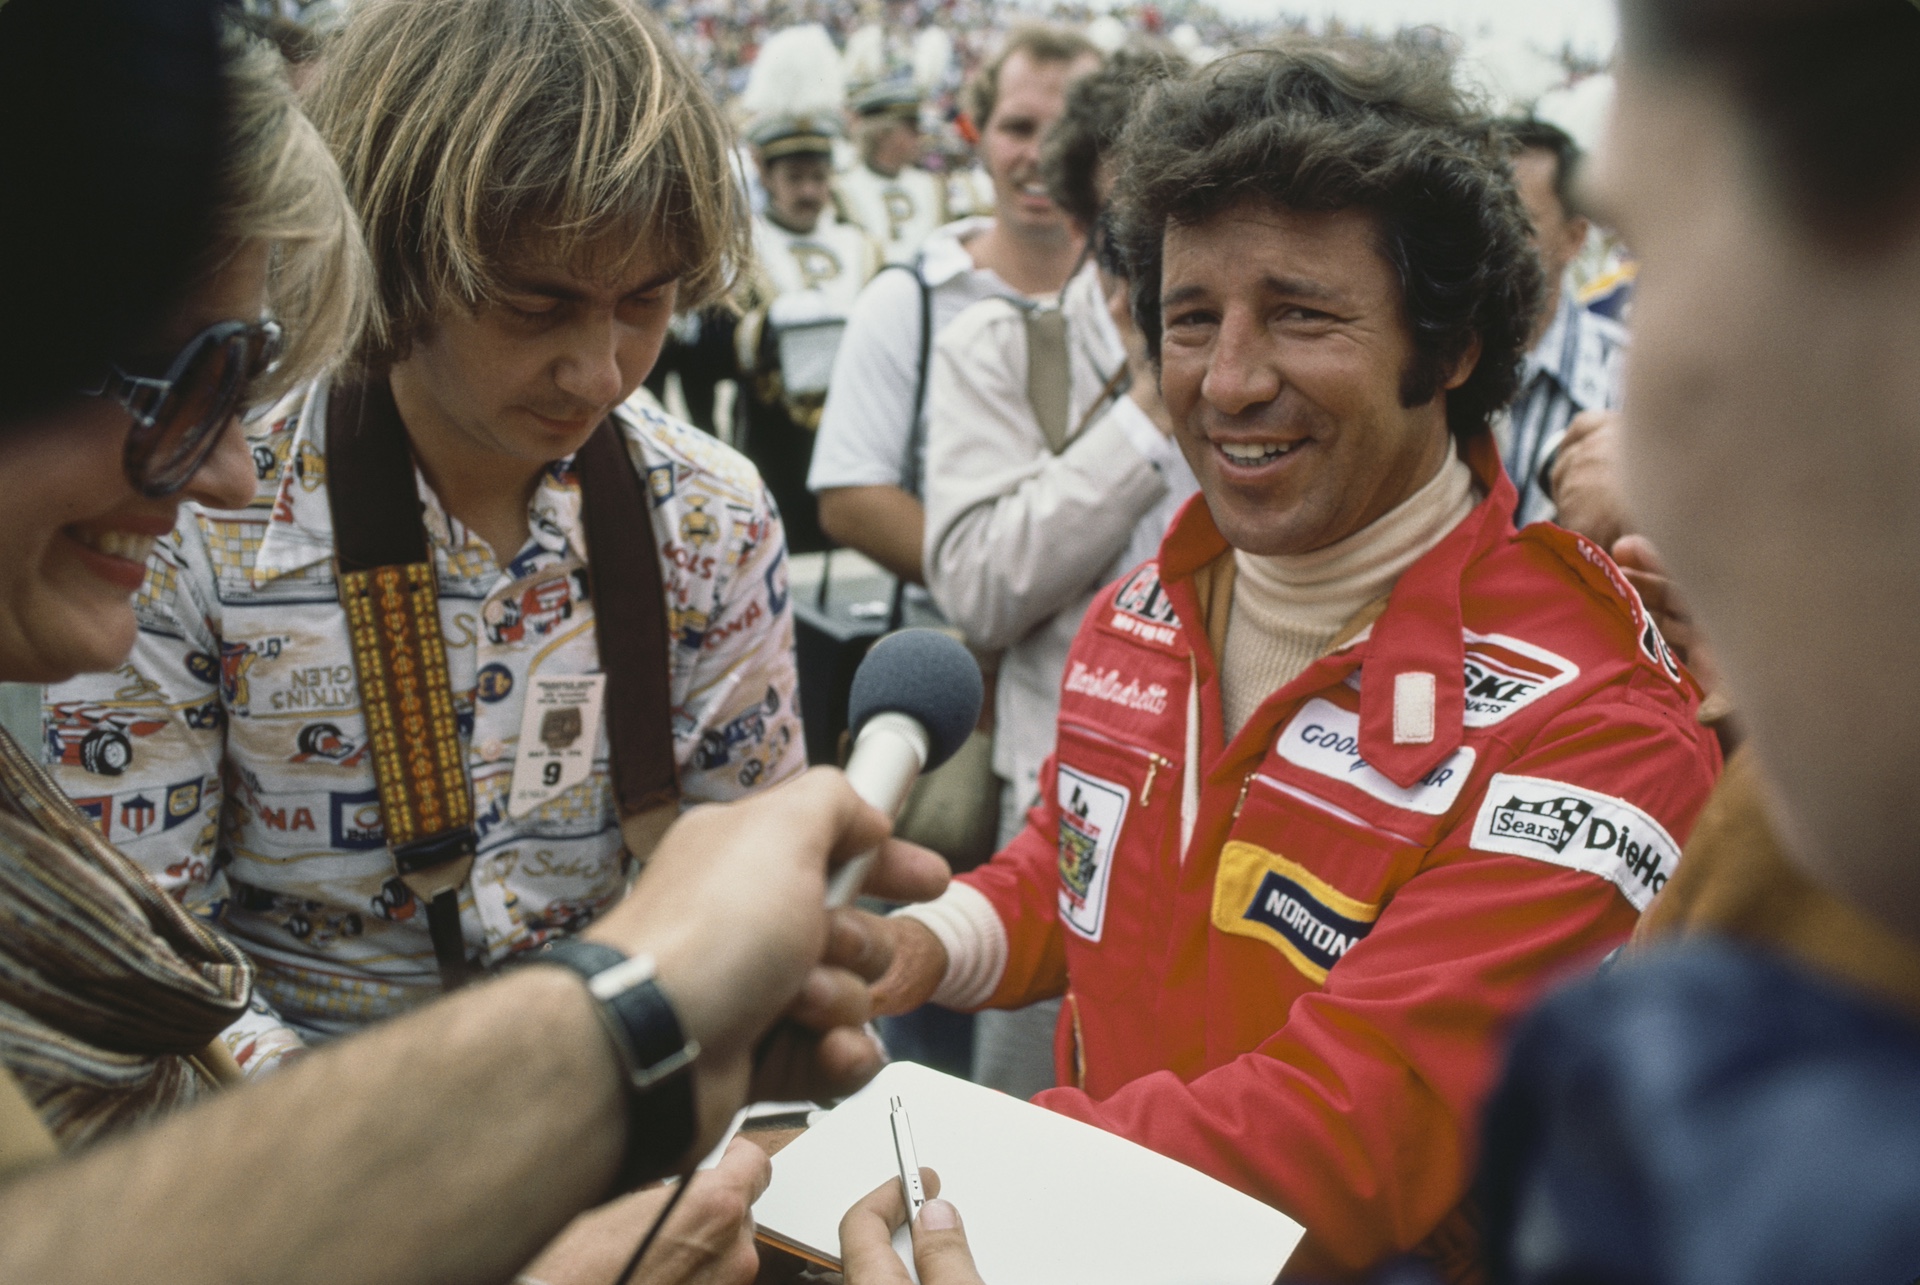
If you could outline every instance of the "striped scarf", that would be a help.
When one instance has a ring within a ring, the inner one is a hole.
[[[246,1010],[253,969],[238,949],[201,925],[114,848],[76,811],[45,772],[0,729],[0,1055],[63,1149],[71,1150],[101,1135],[182,1107],[212,1090],[189,1059]]]

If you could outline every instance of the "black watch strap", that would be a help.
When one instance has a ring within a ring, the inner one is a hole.
[[[619,1190],[627,1191],[675,1172],[696,1138],[697,1126],[691,1069],[700,1047],[685,1038],[672,1006],[653,978],[650,956],[629,957],[613,947],[576,939],[554,940],[525,958],[528,963],[551,963],[567,968],[586,980],[598,1014],[616,1050],[628,1082],[628,1137]]]

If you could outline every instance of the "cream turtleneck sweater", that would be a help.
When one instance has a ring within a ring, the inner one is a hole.
[[[1327,547],[1304,554],[1262,556],[1234,550],[1235,579],[1221,667],[1223,713],[1228,737],[1235,735],[1262,702],[1325,653],[1346,624],[1365,606],[1388,593],[1400,575],[1469,515],[1475,502],[1472,470],[1452,451],[1446,463],[1413,495],[1363,529]]]

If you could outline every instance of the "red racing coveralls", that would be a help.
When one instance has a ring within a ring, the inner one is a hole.
[[[1309,1231],[1288,1272],[1343,1279],[1429,1236],[1467,1192],[1479,1107],[1495,1073],[1506,1026],[1554,980],[1589,967],[1628,936],[1640,910],[1666,880],[1721,767],[1717,742],[1695,719],[1699,696],[1617,569],[1595,545],[1546,523],[1513,530],[1514,493],[1485,438],[1468,452],[1487,498],[1399,579],[1378,619],[1267,699],[1230,743],[1224,740],[1217,661],[1206,627],[1217,561],[1231,555],[1201,496],[1172,525],[1158,556],[1094,600],[1068,657],[1055,753],[1024,833],[965,881],[987,897],[1008,936],[1008,963],[986,1006],[1013,1007],[1065,993],[1055,1055],[1060,1084],[1035,1101],[1176,1158],[1291,1214]]]

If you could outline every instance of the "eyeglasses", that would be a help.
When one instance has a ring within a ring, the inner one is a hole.
[[[274,321],[228,321],[219,322],[194,336],[173,359],[162,379],[133,375],[113,364],[98,386],[81,390],[85,395],[114,398],[135,421],[126,441],[123,465],[128,480],[140,493],[153,498],[169,497],[184,488],[211,453],[228,421],[241,409],[249,387],[270,368],[282,350],[282,330]]]

